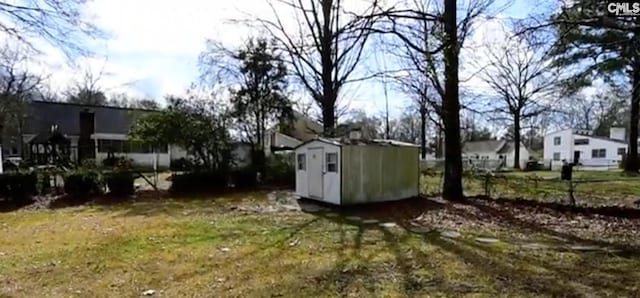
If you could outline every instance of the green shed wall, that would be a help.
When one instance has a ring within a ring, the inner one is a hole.
[[[419,149],[415,147],[385,146],[371,146],[343,145],[341,158],[342,166],[342,204],[354,204],[397,200],[412,197],[418,195],[419,163]]]

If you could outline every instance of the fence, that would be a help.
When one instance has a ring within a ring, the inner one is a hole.
[[[505,160],[495,159],[463,159],[463,168],[466,170],[480,170],[501,171],[513,168],[513,164],[507,164]],[[422,171],[435,170],[444,170],[444,159],[435,159],[433,160],[420,160],[420,168]],[[536,163],[532,166],[531,170],[552,170],[552,164],[551,160],[541,161],[528,161],[522,160],[521,164],[526,164],[530,162]]]
[[[597,172],[579,171],[574,173],[574,179],[570,181],[561,181],[559,172],[549,172],[544,175],[530,175],[525,172],[503,173],[494,173],[466,172],[462,178],[465,196],[487,196],[495,198],[526,199],[547,202],[561,202],[576,205],[601,206],[621,205],[630,206],[640,204],[640,178],[634,177],[623,177],[619,171],[613,172]],[[422,177],[421,184],[421,191],[428,195],[440,195],[444,175],[439,171],[426,171]]]

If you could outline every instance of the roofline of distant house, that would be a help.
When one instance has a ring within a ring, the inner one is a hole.
[[[579,135],[579,136],[591,138],[598,139],[605,141],[609,141],[611,142],[623,144],[628,145],[628,142],[625,140],[612,139],[612,138],[600,136],[590,135],[580,134],[576,133],[575,135]]]
[[[123,110],[133,111],[150,112],[158,112],[162,110],[160,109],[153,109],[135,108],[123,107],[104,105],[83,104],[79,103],[74,103],[59,101],[50,101],[34,100],[31,102],[42,104],[51,104],[62,105],[75,106],[91,108],[105,108]]]

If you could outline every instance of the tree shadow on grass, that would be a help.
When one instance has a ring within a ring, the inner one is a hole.
[[[49,203],[49,208],[53,209],[66,208],[80,206],[86,206],[100,211],[113,212],[119,216],[152,216],[160,214],[167,214],[171,216],[186,215],[193,213],[217,213],[229,211],[233,206],[243,202],[265,202],[267,193],[263,191],[252,191],[252,192],[236,190],[212,193],[204,193],[184,195],[176,195],[163,191],[142,191],[136,192],[134,196],[122,197],[107,195],[97,195],[90,197],[83,197],[63,196]]]
[[[495,200],[484,197],[467,200],[464,203],[476,208],[486,215],[485,220],[495,220],[502,226],[506,228],[514,228],[522,230],[526,232],[535,232],[555,238],[564,239],[582,245],[590,245],[612,247],[619,251],[617,254],[621,256],[632,257],[636,257],[640,256],[640,248],[634,245],[616,243],[595,239],[582,237],[569,233],[547,228],[532,220],[531,221],[522,219],[504,209],[498,209],[488,204],[481,204],[484,202],[495,203],[499,205],[512,206],[524,206],[538,208],[545,208],[553,210],[559,210],[554,208],[557,204],[551,204],[550,208],[548,203],[535,203],[520,201],[504,200]],[[561,207],[561,212],[576,214],[570,209],[565,209]],[[580,212],[577,214],[594,214],[592,213],[584,213]]]

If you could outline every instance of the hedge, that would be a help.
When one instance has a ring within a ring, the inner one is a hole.
[[[105,176],[105,182],[108,188],[111,195],[122,196],[126,196],[131,195],[135,192],[134,183],[134,175],[130,172],[114,172]]]
[[[29,201],[31,197],[37,193],[37,177],[36,173],[8,173],[6,174],[0,174],[0,197],[11,200],[15,202],[24,202]]]
[[[243,188],[243,189],[256,187],[257,183],[257,171],[253,167],[250,166],[236,170],[231,173],[231,178],[233,185],[237,188]]]
[[[64,190],[68,195],[81,197],[86,196],[93,194],[98,194],[102,192],[102,188],[103,184],[102,180],[100,176],[97,172],[93,171],[79,171],[68,174],[64,179]]]
[[[174,174],[172,177],[172,184],[170,188],[170,192],[175,193],[194,193],[213,192],[223,190],[227,188],[228,184],[227,174],[221,172],[204,171],[200,172],[190,172],[179,174]]]

